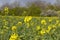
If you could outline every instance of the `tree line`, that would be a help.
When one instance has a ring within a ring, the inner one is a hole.
[[[41,17],[49,16],[47,17],[56,16],[60,16],[60,6],[58,1],[54,4],[48,3],[45,1],[35,0],[37,1],[29,2],[25,5],[27,6],[22,7],[24,6],[20,6],[20,3],[15,1],[14,3],[10,4],[7,3],[3,5],[0,9],[0,15],[5,16],[5,15],[10,16],[43,16]]]

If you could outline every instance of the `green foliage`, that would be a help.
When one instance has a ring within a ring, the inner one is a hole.
[[[59,17],[32,17],[31,21],[28,15],[27,17],[29,18],[25,20],[27,21],[28,20],[30,22],[26,22],[24,21],[26,17],[14,16],[0,16],[0,40],[9,40],[11,37],[12,36],[13,38],[17,38],[16,37],[20,39],[16,39],[19,40],[59,40],[60,38],[60,21]],[[15,33],[16,35],[15,36],[11,34]],[[29,23],[29,28],[28,26]],[[27,25],[27,23],[28,23],[28,24]],[[17,36],[18,36],[19,37],[17,37]],[[11,38],[11,40],[12,40],[12,39]]]
[[[40,16],[41,10],[42,9],[34,4],[33,4],[29,7],[28,11],[28,15],[33,16]]]
[[[12,8],[6,7],[6,10],[5,8],[1,10],[0,11],[0,15],[5,16],[40,16],[45,17],[43,16],[47,17],[46,16],[50,17],[57,16],[55,17],[60,16],[60,14],[56,11],[60,11],[60,9],[57,7],[52,5],[48,5],[44,10],[42,9],[43,7],[41,9],[41,7],[34,4],[29,5],[31,6],[26,7],[22,7],[16,6],[18,7]],[[49,12],[49,10],[50,10],[50,11]]]

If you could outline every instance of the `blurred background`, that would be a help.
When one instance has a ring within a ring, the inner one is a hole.
[[[28,2],[32,2],[37,0],[0,0],[0,6],[1,6],[7,3],[10,4],[14,3],[15,2],[19,2],[21,6],[26,6],[27,1]],[[52,4],[56,2],[56,0],[42,0],[40,1],[45,1],[51,3]]]
[[[53,16],[60,16],[60,0],[0,0],[0,15],[5,16],[5,15],[12,16],[46,16],[50,17]]]

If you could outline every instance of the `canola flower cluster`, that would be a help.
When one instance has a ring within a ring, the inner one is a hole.
[[[4,8],[5,15],[8,15],[9,11],[9,8],[7,7]]]
[[[1,17],[0,15],[0,40],[59,40],[60,38],[60,19],[57,17],[36,17],[28,16],[24,17],[14,16],[15,17],[9,16],[3,16]]]
[[[12,34],[9,40],[17,40],[18,36],[19,35],[15,33],[13,34]]]

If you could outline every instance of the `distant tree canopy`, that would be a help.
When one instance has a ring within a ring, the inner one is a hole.
[[[15,1],[14,3],[10,4],[7,3],[2,6],[0,11],[0,15],[5,16],[5,15],[12,16],[43,16],[41,17],[46,16],[50,17],[53,16],[60,16],[59,12],[57,11],[60,11],[60,6],[57,5],[60,3],[56,3],[53,5],[50,3],[48,3],[44,1],[35,0],[37,1],[29,2],[27,3],[25,7],[22,7],[19,2],[17,2]],[[7,9],[4,8],[8,7],[7,8]],[[5,11],[6,10],[8,11]]]

